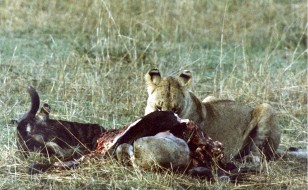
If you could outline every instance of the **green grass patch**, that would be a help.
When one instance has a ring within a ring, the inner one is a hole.
[[[15,138],[16,127],[10,124],[10,120],[20,118],[30,106],[30,100],[25,90],[28,85],[36,86],[42,101],[49,103],[53,109],[51,117],[75,121],[99,123],[107,128],[118,128],[133,121],[143,115],[147,96],[143,75],[151,68],[159,68],[164,75],[178,75],[184,68],[193,72],[194,93],[201,99],[209,95],[235,100],[252,105],[267,101],[275,107],[282,130],[282,147],[296,146],[307,147],[307,30],[306,3],[299,0],[285,1],[242,1],[238,0],[220,1],[122,1],[118,0],[108,1],[38,1],[5,0],[0,2],[0,76],[1,80],[0,113],[0,147],[2,151],[0,162],[0,189],[184,189],[195,189],[199,188],[216,189],[304,189],[307,184],[307,163],[278,161],[268,163],[262,173],[252,177],[246,183],[236,184],[225,182],[212,183],[188,177],[180,174],[147,172],[138,173],[131,168],[125,168],[111,160],[89,161],[83,163],[79,169],[68,171],[54,171],[33,176],[25,174],[30,160],[23,160],[18,155]]]

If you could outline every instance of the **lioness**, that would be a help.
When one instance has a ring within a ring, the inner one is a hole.
[[[219,100],[213,97],[207,98],[201,102],[189,89],[192,80],[192,76],[191,72],[186,70],[181,73],[179,77],[170,76],[162,78],[159,70],[153,68],[145,75],[145,79],[147,86],[148,96],[147,105],[145,110],[145,114],[158,110],[170,110],[175,112],[182,118],[186,118],[192,120],[207,133],[210,137],[223,143],[224,147],[225,158],[227,161],[236,158],[247,159],[251,161],[259,162],[262,154],[268,159],[273,158],[279,145],[281,133],[277,122],[275,113],[273,109],[270,105],[265,103],[258,105],[254,108],[229,100]]]

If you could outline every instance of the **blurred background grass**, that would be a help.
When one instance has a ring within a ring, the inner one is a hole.
[[[5,188],[34,187],[83,187],[88,183],[94,189],[97,180],[109,173],[114,167],[107,169],[103,162],[99,170],[92,167],[87,175],[81,170],[75,173],[78,179],[72,178],[71,173],[60,186],[56,181],[57,175],[32,177],[28,186],[26,180],[28,176],[23,172],[28,163],[16,157],[15,127],[10,124],[9,120],[19,118],[29,107],[30,101],[25,89],[29,85],[36,86],[43,102],[48,102],[52,107],[52,117],[75,121],[100,123],[107,128],[117,128],[133,121],[143,115],[147,97],[143,76],[150,68],[159,68],[164,75],[178,75],[184,68],[193,71],[194,86],[193,90],[200,99],[212,95],[222,98],[228,98],[253,105],[263,102],[269,102],[276,108],[283,131],[282,147],[296,146],[307,147],[307,2],[299,0],[269,0],[251,1],[231,0],[217,1],[213,0],[181,1],[100,0],[86,1],[69,0],[65,1],[57,1],[33,0],[29,1],[13,0],[0,0],[0,69],[1,87],[0,104],[2,108],[0,122],[1,126],[0,145],[2,150],[0,172],[4,180],[0,186]],[[292,171],[302,165],[296,165],[285,168],[275,162],[273,173],[265,179],[265,183],[255,184],[259,187],[271,185],[275,187],[303,187],[308,181],[302,170],[299,174]],[[178,188],[201,187],[209,184],[185,178],[186,187],[182,186],[183,177],[170,175],[165,181],[157,174],[132,180],[136,175],[128,172],[131,181],[121,183],[120,187],[126,187],[126,183],[141,184],[139,188],[145,187],[162,188],[173,186]],[[115,173],[122,179],[109,177],[107,181],[121,181],[125,176]],[[294,179],[284,178],[285,173],[290,174]],[[213,188],[230,187],[221,185],[213,185]],[[108,188],[117,188],[112,182]],[[46,186],[41,182],[49,178]],[[99,173],[94,179],[91,173]],[[114,169],[121,173],[125,169]]]

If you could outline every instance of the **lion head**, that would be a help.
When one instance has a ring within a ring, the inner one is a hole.
[[[145,75],[145,79],[147,86],[148,96],[147,105],[145,110],[145,114],[155,111],[159,110],[164,111],[169,110],[181,115],[182,111],[185,110],[189,100],[187,98],[189,95],[189,88],[191,84],[192,79],[192,75],[190,71],[185,70],[177,77],[170,76],[162,78],[159,69],[152,69]]]

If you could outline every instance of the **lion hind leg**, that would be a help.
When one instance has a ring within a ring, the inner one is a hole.
[[[261,156],[260,153],[268,159],[273,159],[276,155],[276,151],[279,145],[281,135],[280,128],[276,120],[276,115],[271,105],[264,103],[255,107],[252,114],[252,119],[250,123],[249,128],[255,128],[255,130],[248,131],[250,135],[245,139],[251,139],[250,142],[251,143],[250,147],[251,155],[253,156]],[[254,157],[252,160],[256,160]]]

